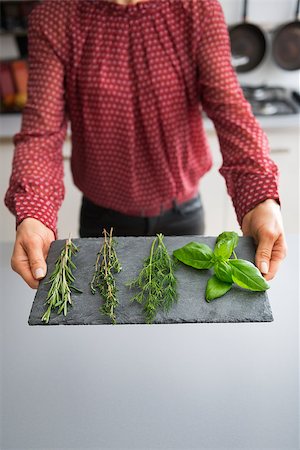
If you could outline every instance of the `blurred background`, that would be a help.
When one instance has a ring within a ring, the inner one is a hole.
[[[270,297],[274,319],[272,323],[200,324],[106,327],[28,327],[27,321],[34,293],[10,268],[9,261],[15,236],[15,219],[5,206],[3,200],[8,186],[14,149],[12,138],[20,130],[22,110],[26,102],[27,68],[27,15],[39,1],[16,1],[0,0],[0,228],[1,236],[0,281],[0,448],[4,450],[103,449],[200,449],[226,449],[263,450],[270,449],[299,450],[299,288],[298,237],[290,234],[299,233],[299,139],[300,118],[298,58],[300,47],[299,21],[290,36],[274,50],[273,44],[280,25],[295,21],[297,0],[248,0],[247,20],[257,26],[251,29],[231,27],[243,23],[245,0],[221,0],[232,39],[232,63],[256,116],[269,139],[272,157],[281,171],[280,190],[285,228],[288,235],[289,257],[284,261],[280,274],[272,283]],[[201,181],[199,186],[206,212],[206,235],[214,236],[225,230],[236,230],[241,234],[223,177],[218,173],[222,159],[213,123],[203,118],[213,157],[213,168]],[[81,194],[73,185],[70,167],[71,142],[69,132],[63,148],[66,196],[58,218],[59,237],[77,237]]]
[[[232,63],[236,70],[245,95],[251,104],[253,111],[269,138],[272,159],[278,164],[281,173],[280,186],[284,224],[287,233],[299,233],[299,146],[300,100],[299,56],[300,40],[299,22],[296,22],[298,0],[219,0],[223,7],[230,32],[232,49]],[[26,102],[27,68],[27,15],[40,2],[36,0],[1,0],[0,50],[0,88],[1,104],[0,127],[0,191],[1,241],[13,241],[15,234],[15,219],[4,206],[3,199],[8,186],[14,147],[12,141],[12,136],[20,130],[22,110]],[[216,235],[225,230],[240,230],[231,201],[227,193],[224,180],[218,171],[222,163],[222,159],[214,127],[210,120],[204,118],[205,126],[210,144],[214,162],[212,170],[201,180],[199,187],[203,200],[206,213],[206,235]],[[58,230],[60,238],[66,237],[71,232],[73,237],[78,237],[78,223],[81,194],[73,184],[70,169],[70,156],[71,150],[70,131],[63,147],[66,196],[59,214]],[[280,34],[281,26],[289,23],[293,25]],[[254,25],[252,28],[244,24],[245,15],[247,21]]]

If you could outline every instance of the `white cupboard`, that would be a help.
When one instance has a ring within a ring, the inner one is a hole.
[[[280,129],[273,128],[264,128],[269,140],[271,151],[271,157],[278,165],[280,172],[280,183],[279,188],[282,206],[281,209],[286,233],[299,233],[299,153],[300,149],[299,140],[299,129],[295,127]],[[214,164],[212,170],[204,177],[199,186],[206,212],[206,234],[211,235],[216,235],[225,230],[231,230],[241,232],[231,200],[227,193],[225,181],[218,171],[222,163],[222,158],[217,137],[214,131],[211,128],[207,133],[213,157]]]

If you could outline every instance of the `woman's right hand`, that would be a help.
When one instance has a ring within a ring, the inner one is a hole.
[[[51,242],[55,240],[54,232],[37,219],[31,218],[26,218],[18,225],[13,253],[11,260],[11,268],[20,275],[31,288],[37,289],[39,284],[39,280],[45,277],[47,270],[46,260]]]

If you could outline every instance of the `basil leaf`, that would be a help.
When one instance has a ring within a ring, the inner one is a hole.
[[[229,283],[219,280],[214,274],[208,281],[207,283],[205,297],[206,297],[206,301],[209,302],[214,299],[222,296],[228,292],[231,288],[233,283]]]
[[[235,232],[230,232],[224,231],[226,232],[222,232],[217,238],[216,242],[218,242],[222,240],[231,241],[233,241],[234,245],[234,249],[237,246],[239,238],[238,234]]]
[[[214,270],[215,274],[219,280],[226,282],[232,283],[233,282],[232,277],[232,269],[230,265],[225,261],[218,261],[214,266]]]
[[[214,263],[213,252],[210,247],[205,244],[198,243],[194,242],[191,242],[180,248],[173,251],[173,255],[180,261],[187,265],[191,266],[198,269],[208,269],[212,267]]]
[[[234,259],[226,261],[232,268],[232,280],[238,285],[243,288],[248,289],[254,291],[264,291],[270,287],[269,285],[256,266],[250,262],[245,260],[239,259]]]
[[[214,250],[214,254],[216,257],[220,257],[226,259],[230,258],[231,255],[235,247],[237,246],[239,237],[237,233],[235,232],[223,232],[218,236],[216,241]]]

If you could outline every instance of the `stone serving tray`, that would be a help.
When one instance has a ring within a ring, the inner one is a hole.
[[[235,285],[224,296],[207,303],[205,299],[205,290],[207,281],[212,274],[212,270],[200,270],[178,263],[176,274],[178,282],[178,301],[168,313],[159,312],[154,323],[159,324],[190,323],[257,322],[272,322],[273,318],[267,292],[254,292],[242,289]],[[47,307],[45,303],[50,284],[46,284],[53,269],[56,260],[66,240],[57,240],[52,242],[47,259],[48,269],[47,276],[40,282],[39,287],[35,296],[28,321],[29,325],[101,325],[110,324],[110,319],[103,315],[99,310],[102,300],[98,292],[94,296],[90,291],[89,285],[93,272],[97,253],[104,238],[83,238],[72,240],[79,248],[79,252],[72,258],[77,268],[74,272],[76,279],[74,285],[84,292],[82,294],[72,293],[73,306],[68,306],[68,312],[66,316],[52,311],[48,324],[41,321],[42,316]],[[116,310],[117,324],[144,324],[143,306],[134,302],[130,304],[130,299],[137,291],[128,287],[123,283],[131,280],[137,276],[143,264],[143,260],[149,256],[151,244],[155,236],[127,237],[115,237],[117,254],[122,266],[122,271],[115,275],[118,292],[119,305]],[[187,235],[183,236],[164,236],[164,242],[170,254],[176,249],[192,241],[207,244],[213,248],[217,238],[198,235]],[[240,237],[238,246],[235,250],[237,257],[254,262],[255,246],[253,239],[249,237]]]

